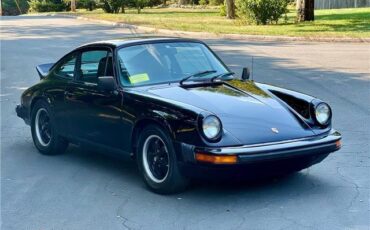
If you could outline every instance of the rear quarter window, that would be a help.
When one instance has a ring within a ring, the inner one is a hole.
[[[76,61],[76,54],[72,54],[72,55],[64,59],[60,65],[58,65],[54,71],[55,74],[61,77],[72,79],[74,78]]]

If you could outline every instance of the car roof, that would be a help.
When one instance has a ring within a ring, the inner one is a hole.
[[[123,38],[108,40],[93,42],[85,44],[79,47],[78,48],[78,49],[91,46],[96,46],[103,45],[113,47],[113,48],[118,47],[137,44],[146,44],[162,42],[193,42],[202,43],[200,40],[184,38],[175,37],[171,37],[149,36],[129,36]]]

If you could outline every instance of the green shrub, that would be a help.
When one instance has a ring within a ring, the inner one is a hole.
[[[31,11],[38,12],[56,12],[65,11],[68,9],[68,5],[65,2],[61,1],[55,1],[37,0],[31,0],[30,2],[29,0],[30,9]]]
[[[163,4],[163,0],[148,0],[147,6],[149,7],[153,7],[158,6],[162,4]]]
[[[100,1],[98,6],[102,8],[106,13],[118,13],[121,11],[123,14],[124,12],[125,7],[131,7],[135,8],[138,6],[136,5],[141,5],[143,0],[101,0]],[[148,0],[144,0],[147,4],[148,2]]]
[[[225,17],[227,13],[226,12],[226,5],[224,4],[220,6],[220,16],[224,16]]]
[[[139,14],[141,13],[141,9],[142,9],[146,6],[148,5],[149,1],[150,0],[134,0],[137,11],[138,15]]]
[[[224,0],[209,0],[209,5],[216,6],[222,5],[224,2]]]
[[[14,0],[3,0],[1,1],[2,10],[2,14],[5,15],[15,15],[24,14],[28,12],[29,6],[27,0],[17,0],[17,2]],[[18,9],[17,3],[18,3],[19,7]]]
[[[102,0],[102,4],[101,6],[103,10],[107,13],[119,13],[121,7],[123,3],[123,1],[121,0]]]
[[[207,5],[208,3],[208,1],[206,0],[199,0],[199,5]]]
[[[87,10],[90,11],[94,10],[97,6],[96,1],[94,0],[78,0],[77,3],[77,8],[82,8]]]
[[[289,0],[236,0],[237,12],[238,16],[243,19],[249,22],[253,22],[257,24],[263,24],[265,25],[273,22],[278,23],[278,21],[282,15],[287,13],[288,11],[287,7]]]

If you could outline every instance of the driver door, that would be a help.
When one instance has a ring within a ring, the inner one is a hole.
[[[121,112],[122,95],[114,92],[106,92],[98,87],[98,76],[114,76],[112,52],[109,48],[82,49],[78,56],[76,68],[76,76],[73,82],[69,84],[66,90],[65,102],[67,103],[70,110],[69,125],[70,134],[74,136],[77,140],[88,142],[95,144],[107,146],[114,148],[121,148],[122,129],[121,126]]]

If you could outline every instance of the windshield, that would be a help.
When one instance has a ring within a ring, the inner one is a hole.
[[[118,58],[120,70],[120,82],[125,86],[137,86],[151,84],[163,83],[180,81],[183,78],[193,74],[208,70],[215,70],[211,72],[198,77],[198,78],[208,78],[228,72],[226,68],[204,44],[192,42],[169,42],[167,43],[159,43],[138,45],[122,48],[118,52]]]

